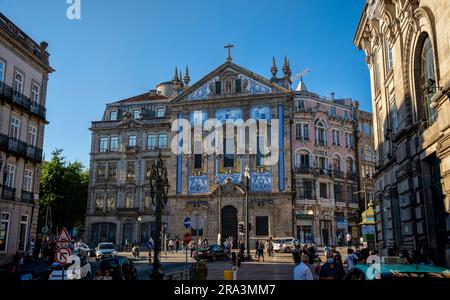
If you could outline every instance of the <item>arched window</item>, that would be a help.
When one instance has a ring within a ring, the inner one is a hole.
[[[18,72],[16,72],[14,79],[14,84],[13,89],[15,92],[22,93],[23,89],[23,75]]]
[[[434,55],[432,45],[429,36],[426,36],[423,42],[423,46],[420,50],[420,62],[418,65],[420,66],[419,75],[419,92],[417,96],[418,101],[420,101],[421,107],[423,111],[422,118],[427,120],[427,124],[430,125],[436,120],[437,114],[436,110],[430,107],[432,101],[431,100],[434,95],[436,91],[436,81],[435,70]]]
[[[336,171],[341,171],[341,160],[339,156],[338,155],[334,155],[333,160],[333,169]]]
[[[321,121],[317,121],[316,124],[316,145],[322,146],[326,146],[327,144],[326,142],[327,138],[326,133],[326,129],[324,123]]]
[[[32,88],[31,97],[32,95],[31,99],[36,103],[39,103],[39,86],[35,84],[34,84]]]

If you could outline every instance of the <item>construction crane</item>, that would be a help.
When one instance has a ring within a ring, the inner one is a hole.
[[[291,77],[291,83],[293,83],[298,80],[300,80],[299,84],[296,90],[299,91],[303,90],[304,88],[301,86],[305,86],[302,79],[303,77],[304,76],[310,72],[310,70],[311,69],[307,68],[306,69],[295,75],[296,76]]]

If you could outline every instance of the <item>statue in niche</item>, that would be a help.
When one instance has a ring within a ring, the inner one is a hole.
[[[228,78],[225,82],[225,93],[231,93],[232,91],[232,82],[230,78]]]

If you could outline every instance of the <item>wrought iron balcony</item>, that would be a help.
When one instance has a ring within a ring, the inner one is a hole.
[[[294,173],[299,174],[313,174],[313,168],[305,166],[300,166],[298,167],[294,167]]]
[[[42,162],[42,153],[43,155],[42,149],[36,147],[14,138],[11,138],[6,135],[0,133],[0,149],[3,150],[8,151],[15,155],[21,156],[27,159],[29,159],[39,163]]]
[[[337,178],[341,178],[341,179],[345,178],[345,176],[344,172],[343,172],[339,170],[333,170],[333,176]]]
[[[25,203],[35,204],[34,203],[34,193],[28,191],[22,190],[22,194],[21,201]]]
[[[1,197],[2,195],[3,199],[10,201],[15,201],[16,191],[16,189],[15,188],[7,187],[3,187]]]
[[[353,172],[347,172],[346,177],[348,178],[346,179],[352,180],[356,180],[357,178],[357,174]]]
[[[317,175],[327,176],[331,176],[332,171],[327,169],[321,168],[317,168],[316,167],[315,172]]]
[[[46,108],[38,103],[35,102],[21,93],[13,90],[14,89],[5,83],[0,81],[0,98],[14,105],[16,105],[24,109],[28,112],[46,121]]]

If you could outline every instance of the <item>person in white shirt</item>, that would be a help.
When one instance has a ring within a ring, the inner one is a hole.
[[[353,269],[355,265],[355,260],[357,260],[357,258],[354,253],[354,250],[350,248],[349,250],[348,248],[348,254],[345,258],[344,260],[344,264],[347,264],[348,270],[349,271]]]
[[[347,233],[346,235],[347,247],[350,248],[351,248],[352,241],[352,237],[350,233]]]
[[[294,272],[294,280],[314,280],[311,269],[308,265],[309,261],[309,259],[308,255],[303,254],[301,257],[301,262],[295,267]]]

